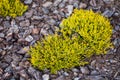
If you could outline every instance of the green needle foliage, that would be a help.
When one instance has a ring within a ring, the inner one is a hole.
[[[5,16],[10,16],[14,18],[17,16],[20,16],[27,10],[28,6],[25,6],[23,3],[22,4],[20,0],[0,0],[0,16],[7,17]]]
[[[31,59],[30,59],[33,66],[39,68],[40,70],[49,69],[51,70],[51,73],[56,73],[58,70],[63,69],[68,69],[73,67],[88,64],[86,63],[89,63],[84,60],[89,58],[94,54],[98,55],[101,54],[105,54],[107,49],[109,49],[112,45],[110,41],[110,38],[112,33],[112,29],[109,21],[105,18],[99,14],[92,11],[84,10],[79,10],[75,9],[73,14],[69,17],[68,18],[63,20],[60,26],[61,26],[61,31],[60,29],[61,34],[59,35],[56,33],[53,35],[46,36],[42,41],[38,41],[33,47],[31,46],[29,53],[31,55]]]
[[[39,69],[43,70],[47,68],[47,69],[51,69],[51,73],[56,73],[56,71],[62,69],[62,68],[66,68],[67,69],[75,66],[87,64],[86,63],[84,60],[84,57],[83,56],[79,56],[80,54],[83,55],[81,49],[79,49],[83,47],[81,43],[81,45],[78,44],[78,40],[76,39],[73,40],[69,39],[70,38],[64,40],[62,37],[56,34],[55,35],[46,37],[42,42],[37,42],[37,44],[33,47],[31,47],[31,49],[29,53],[31,54],[31,62],[34,66],[39,68]]]
[[[87,48],[84,52],[87,56],[87,57],[92,55],[95,54],[99,55],[100,54],[105,54],[107,49],[111,47],[112,45],[110,40],[112,33],[112,26],[110,24],[109,20],[106,18],[97,13],[94,13],[91,9],[90,11],[88,10],[79,10],[75,9],[73,14],[71,15],[73,16],[67,17],[69,18],[63,20],[61,24],[61,29],[62,27],[61,32],[62,32],[64,37],[68,37],[72,36],[71,37],[75,35],[76,33],[77,35],[77,37],[80,41],[81,39],[87,44]]]

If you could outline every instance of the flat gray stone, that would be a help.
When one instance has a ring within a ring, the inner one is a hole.
[[[24,3],[27,4],[31,4],[32,2],[32,0],[25,0]]]
[[[33,10],[31,10],[25,13],[26,18],[28,18],[32,17],[33,13]]]
[[[109,10],[105,10],[102,15],[106,17],[111,17],[114,13],[114,11]]]
[[[42,5],[44,6],[42,7],[48,8],[46,7],[50,7],[53,3],[49,1],[48,1]]]
[[[5,34],[1,33],[0,34],[0,38],[4,38],[5,36]]]
[[[72,13],[73,11],[73,5],[70,5],[66,6],[66,7],[68,11],[67,17],[68,15],[69,17]]]
[[[109,80],[100,76],[89,76],[84,80]]]
[[[44,74],[43,76],[42,74],[42,79],[45,80],[49,80],[49,75],[48,74]]]
[[[21,27],[25,27],[30,25],[30,21],[28,20],[24,20],[26,21],[21,21],[20,24]]]
[[[33,37],[30,35],[29,35],[24,39],[28,42],[29,42],[33,41]]]
[[[10,22],[8,21],[4,21],[3,24],[4,27],[7,28],[11,27]]]
[[[56,1],[52,4],[55,6],[58,6],[61,2],[63,0],[54,0]]]
[[[89,74],[90,72],[87,67],[80,67],[81,72],[84,74]]]

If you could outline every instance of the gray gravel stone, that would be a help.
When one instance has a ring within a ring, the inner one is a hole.
[[[54,10],[53,12],[54,14],[58,14],[60,12],[58,10]]]
[[[4,58],[5,61],[9,63],[13,60],[12,59],[10,55],[6,55]]]
[[[44,3],[43,6],[44,7],[46,8],[51,6],[53,3],[49,1],[48,1]]]
[[[35,70],[34,68],[30,67],[28,69],[28,73],[32,76],[37,80],[41,80],[42,78],[41,77],[41,73]]]
[[[3,80],[4,80],[8,79],[11,75],[11,74],[7,72],[8,73],[4,73],[3,76]],[[12,80],[11,78],[10,80]],[[15,80],[14,78],[13,80]]]
[[[24,39],[28,42],[29,42],[33,41],[33,37],[30,35],[29,35]]]
[[[62,3],[65,3],[69,0],[63,0]]]
[[[113,43],[115,45],[117,45],[117,39],[115,39]]]
[[[64,17],[69,15],[70,14],[66,14],[63,12],[58,13],[60,14],[59,18],[61,19],[61,17]]]
[[[119,31],[120,30],[120,26],[118,25],[116,25],[115,28],[116,31]]]
[[[112,59],[110,59],[110,63],[117,63],[117,61]]]
[[[20,49],[17,53],[22,54],[24,54],[29,51],[29,46],[27,46],[25,47]]]
[[[26,29],[23,33],[22,31],[23,37],[24,38],[26,37],[29,36],[32,31],[31,29]]]
[[[40,33],[43,35],[48,35],[48,33],[46,29],[42,28]]]
[[[33,76],[34,76],[36,80],[42,80],[41,75],[41,73],[37,71],[36,71]]]
[[[115,0],[102,0],[107,4],[109,4]]]
[[[117,17],[120,15],[117,11],[116,13],[115,11],[114,16],[118,16]]]
[[[13,19],[12,19],[11,24],[12,28],[15,24],[16,26],[16,21]]]
[[[3,70],[4,69],[0,68],[0,75],[3,74]]]
[[[100,76],[89,76],[85,79],[88,80],[109,80]]]
[[[73,74],[75,77],[79,75],[78,74],[77,72],[73,72]]]
[[[84,74],[89,74],[90,72],[87,67],[80,67],[81,72]]]
[[[77,0],[72,1],[74,0],[70,0],[67,2],[71,5]]]
[[[106,17],[111,17],[114,13],[114,11],[106,10],[105,10],[102,15]]]
[[[39,40],[39,37],[36,38],[38,39],[33,40],[30,44],[30,45],[34,45],[36,42],[36,40]]]
[[[0,61],[0,66],[3,70],[4,69],[6,68],[10,65],[4,62],[2,64]]]
[[[40,21],[39,23],[39,20],[32,20],[31,25],[39,25]]]
[[[18,64],[18,62],[16,61],[12,61],[11,64],[12,67],[16,67]]]
[[[42,79],[45,80],[49,80],[49,74],[44,74],[43,76],[42,74]]]
[[[32,0],[25,0],[24,3],[27,4],[31,4],[32,2]]]
[[[62,8],[66,6],[65,5],[64,3],[60,3],[58,6],[60,7],[58,8]]]
[[[38,6],[35,2],[34,3],[33,1],[32,8],[34,8]]]
[[[120,40],[117,38],[113,41],[114,46],[118,47],[120,45],[118,41]]]
[[[78,72],[80,71],[76,68],[72,68],[72,71],[74,72]]]
[[[41,16],[34,16],[30,19],[35,20],[40,20],[44,18]]]
[[[13,61],[11,62],[11,66],[14,67],[16,67],[22,59],[22,56],[20,54],[19,56],[15,54],[13,55],[12,56]]]
[[[0,48],[0,52],[1,54],[3,50]]]
[[[21,77],[26,78],[24,79],[28,79],[28,75],[25,70],[21,70],[19,73]]]
[[[61,2],[63,0],[55,0],[53,4],[54,6],[58,6]]]
[[[25,13],[26,18],[28,18],[32,17],[33,13],[33,10],[32,9],[30,10],[29,11]]]
[[[20,80],[27,80],[25,78],[21,77],[20,76]]]
[[[114,79],[116,80],[120,80],[120,76],[118,76]]]
[[[90,5],[93,6],[97,6],[96,1],[97,0],[90,0]]]
[[[14,61],[18,62],[22,60],[22,56],[17,54],[13,54],[12,57],[13,61]]]
[[[9,80],[16,80],[14,77]]]
[[[96,60],[93,60],[91,63],[90,67],[94,69],[96,66]]]
[[[62,74],[65,76],[69,76],[69,73],[65,72]]]
[[[33,28],[32,30],[32,34],[39,34],[40,30],[39,28]]]
[[[15,18],[17,19],[15,20],[17,20],[21,21],[25,19],[25,16],[19,16]]]
[[[18,66],[14,67],[15,72],[16,71],[20,71],[24,69],[20,66]]]
[[[9,28],[8,33],[18,33],[19,31],[18,25],[11,25],[13,26]]]
[[[70,16],[72,13],[73,9],[73,5],[67,5],[66,7],[68,12],[67,16]]]
[[[42,8],[42,10],[44,14],[48,14],[49,12],[50,11],[46,8]]]
[[[79,79],[81,78],[78,77],[74,78],[74,80],[81,80]]]
[[[79,3],[78,2],[74,2],[73,6],[76,8],[80,7],[79,6]]]
[[[1,33],[0,34],[0,38],[4,38],[5,36],[5,34]]]
[[[0,31],[2,31],[4,29],[1,25],[0,27]]]
[[[53,80],[65,80],[64,76],[62,75],[57,78]]]
[[[29,67],[28,70],[29,74],[33,75],[35,72],[36,71],[33,67]]]
[[[91,75],[99,75],[100,73],[98,71],[94,70],[92,72],[91,70]]]
[[[0,18],[0,24],[3,20],[3,18]]]
[[[3,25],[5,28],[9,28],[11,26],[9,21],[5,21],[4,20]]]
[[[10,16],[6,16],[6,20],[10,20]]]
[[[25,27],[30,25],[30,21],[28,20],[24,20],[26,21],[21,21],[20,24],[21,27]]]
[[[3,71],[5,72],[12,73],[13,71],[12,67],[10,66],[9,66]]]
[[[49,34],[54,35],[54,31],[50,29],[48,31]]]
[[[55,25],[56,23],[57,22],[53,19],[51,19],[47,22],[51,25]]]

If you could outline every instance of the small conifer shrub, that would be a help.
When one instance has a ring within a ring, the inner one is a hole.
[[[81,41],[81,39],[86,43],[87,47],[85,51],[84,52],[86,56],[86,57],[90,56],[94,54],[98,55],[101,54],[105,54],[108,48],[112,47],[112,44],[110,40],[111,39],[112,31],[112,26],[110,24],[109,20],[103,16],[102,17],[99,13],[95,13],[91,10],[84,10],[80,9],[82,10],[75,9],[73,14],[69,17],[66,19],[64,19],[60,25],[61,25],[61,33],[62,33],[64,37],[68,37],[72,36],[71,37],[76,34],[77,34],[77,38]]]
[[[83,45],[78,43],[78,39],[75,38],[71,39],[70,38],[64,39],[60,36],[56,34],[52,36],[48,36],[40,42],[40,41],[35,44],[34,47],[31,47],[29,52],[31,55],[31,62],[33,65],[34,66],[40,69],[41,70],[47,69],[51,69],[51,73],[56,73],[56,71],[57,71],[64,68],[64,69],[68,69],[74,67],[74,66],[83,65],[87,63],[87,62],[84,61],[84,57],[81,55],[83,55],[83,51],[80,50],[84,48],[87,46],[81,46]]]
[[[60,25],[61,27],[59,36],[56,32],[54,35],[49,35],[45,37],[42,41],[38,41],[32,48],[32,45],[29,52],[28,52],[31,56],[30,60],[34,67],[36,67],[40,69],[40,70],[49,69],[51,70],[51,73],[56,73],[58,70],[63,69],[68,69],[73,67],[87,64],[86,59],[90,58],[93,54],[99,55],[100,54],[105,54],[107,49],[109,49],[112,45],[110,41],[110,38],[112,33],[112,29],[109,21],[105,18],[99,14],[92,11],[83,10],[79,10],[75,9],[73,14],[69,17],[66,19],[64,19]]]
[[[22,4],[20,0],[0,0],[0,16],[7,17],[5,16],[10,16],[14,18],[17,16],[20,16],[27,10],[28,6],[25,6],[23,3]]]

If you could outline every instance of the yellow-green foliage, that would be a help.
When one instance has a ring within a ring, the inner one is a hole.
[[[13,17],[14,19],[16,16],[20,16],[27,10],[28,6],[26,6],[22,3],[21,2],[20,0],[0,0],[0,15],[4,17],[9,16]]]
[[[112,26],[110,24],[109,20],[106,18],[97,13],[94,13],[91,9],[90,11],[88,10],[79,10],[75,9],[73,14],[69,17],[68,18],[63,20],[61,24],[61,29],[62,27],[61,32],[62,32],[64,37],[74,36],[72,35],[77,34],[77,38],[81,40],[82,39],[86,44],[87,48],[84,52],[86,56],[86,57],[90,56],[94,54],[98,54],[97,55],[106,53],[106,50],[111,47],[111,43],[110,40],[112,32]]]
[[[46,37],[43,41],[42,39],[42,42],[37,42],[33,48],[32,46],[29,52],[31,55],[31,62],[33,65],[33,66],[37,67],[42,70],[47,69],[45,68],[50,69],[51,69],[51,73],[56,73],[56,71],[61,69],[63,68],[67,68],[65,69],[71,68],[75,66],[87,64],[85,63],[88,63],[84,61],[84,56],[81,55],[83,55],[81,49],[83,47],[82,44],[79,44],[77,39],[76,38],[70,39],[71,38],[64,39],[60,36],[56,34],[55,35]],[[82,56],[79,56],[80,55]]]
[[[50,35],[46,37],[40,41],[35,44],[34,47],[31,47],[29,53],[31,56],[31,62],[33,65],[34,66],[40,69],[40,70],[49,69],[51,70],[51,73],[56,73],[56,71],[57,71],[64,68],[64,69],[68,69],[73,67],[83,65],[87,63],[84,59],[88,58],[94,54],[102,54],[106,52],[106,48],[107,49],[111,47],[110,39],[112,32],[112,30],[109,21],[105,18],[99,14],[95,13],[91,11],[83,10],[74,10],[74,12],[71,16],[66,19],[63,20],[60,26],[61,26],[61,31],[60,29],[61,34],[59,36],[56,32],[55,35]]]

